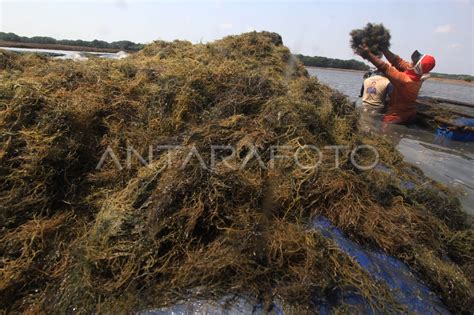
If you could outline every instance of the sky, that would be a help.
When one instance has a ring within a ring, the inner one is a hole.
[[[392,51],[407,59],[415,49],[435,56],[438,65],[433,71],[438,72],[474,75],[474,0],[439,0],[395,1],[391,0],[295,1],[270,0],[264,1],[168,1],[160,0],[136,1],[122,0],[108,1],[104,0],[86,1],[44,1],[0,0],[0,31],[15,33],[22,36],[49,36],[58,39],[74,39],[115,41],[124,39],[144,43],[159,39],[166,40],[183,39],[194,43],[211,41],[227,35],[256,30],[265,30],[280,33],[285,44],[295,53],[345,59],[363,60],[354,55],[350,47],[348,34],[352,29],[361,28],[368,22],[383,23],[392,33]]]

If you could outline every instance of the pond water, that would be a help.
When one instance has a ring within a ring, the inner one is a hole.
[[[474,214],[474,142],[461,142],[445,140],[441,141],[434,133],[414,126],[392,125],[387,126],[381,123],[381,116],[364,115],[361,119],[361,128],[369,132],[376,132],[389,138],[403,156],[406,161],[417,166],[429,177],[445,184],[458,193],[464,209],[469,213]],[[323,82],[345,94],[352,100],[360,104],[359,94],[362,81],[363,72],[355,71],[346,71],[318,68],[308,68],[309,73]],[[466,102],[474,103],[474,85],[468,84],[447,83],[439,81],[426,80],[420,92],[420,96],[439,97]],[[457,107],[456,109],[472,115],[472,109]]]

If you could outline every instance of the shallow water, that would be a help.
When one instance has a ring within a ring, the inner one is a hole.
[[[474,142],[461,142],[445,140],[441,140],[432,132],[414,126],[392,125],[381,124],[381,115],[377,116],[364,114],[361,118],[361,128],[367,131],[379,133],[389,138],[403,156],[406,161],[417,166],[429,177],[445,184],[458,193],[464,209],[469,213],[474,214]],[[317,68],[308,68],[309,74],[317,76],[319,80],[347,95],[351,100],[360,103],[359,95],[363,72],[356,72]],[[427,96],[433,96],[467,102],[474,103],[474,85],[449,83],[428,80],[424,82],[420,95]],[[472,109],[457,107],[458,111],[464,110],[466,114],[472,114]]]

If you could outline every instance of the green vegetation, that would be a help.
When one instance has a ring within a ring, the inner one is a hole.
[[[370,69],[370,67],[364,63],[353,59],[349,60],[345,60],[316,56],[310,57],[312,56],[307,56],[299,54],[295,55],[298,59],[302,61],[305,66],[320,67],[336,68],[340,69],[344,69],[361,70],[366,71]]]
[[[116,49],[133,51],[137,51],[143,48],[144,45],[125,40],[112,42],[110,43],[105,41],[99,40],[88,41],[80,40],[57,40],[53,38],[49,37],[39,36],[29,37],[21,36],[11,33],[0,32],[0,40],[12,42],[26,43],[33,44],[40,44],[63,45],[84,47],[99,48]]]

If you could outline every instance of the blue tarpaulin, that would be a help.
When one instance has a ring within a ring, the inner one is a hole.
[[[310,228],[318,231],[325,237],[334,241],[340,249],[355,259],[375,280],[386,284],[391,290],[394,297],[398,303],[406,307],[408,313],[429,314],[450,314],[437,295],[433,292],[417,278],[403,262],[378,250],[367,250],[345,237],[343,233],[332,225],[328,219],[321,216],[314,219]],[[156,315],[171,314],[175,315],[202,314],[228,315],[233,314],[266,314],[261,304],[253,305],[241,300],[230,306],[208,301],[194,301],[184,302],[170,307],[143,312],[139,314]],[[364,314],[377,314],[358,292],[336,292],[331,300],[314,300],[316,311],[322,314],[329,314],[333,308],[343,304],[349,305]],[[283,314],[282,308],[275,304],[270,314]]]
[[[452,130],[448,127],[439,127],[436,131],[436,136],[451,140],[467,142],[474,142],[474,132],[468,131],[460,131]],[[474,126],[474,118],[459,118],[453,121],[457,125],[472,127]]]
[[[313,228],[321,232],[322,235],[332,240],[345,252],[356,260],[360,266],[370,273],[374,279],[385,283],[391,289],[394,296],[399,303],[407,307],[409,313],[430,314],[450,314],[438,297],[429,288],[416,278],[416,277],[403,262],[386,254],[379,250],[367,250],[357,244],[346,238],[340,230],[336,228],[324,217],[318,217],[313,222]],[[353,294],[348,298],[344,298],[343,301],[356,307],[365,314],[373,314],[373,311],[367,307],[367,303],[357,294]]]

